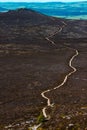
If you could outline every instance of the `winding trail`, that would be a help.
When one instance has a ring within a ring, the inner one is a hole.
[[[51,89],[46,90],[41,93],[41,95],[46,101],[47,99],[47,105],[42,109],[42,113],[45,118],[45,119],[49,120],[50,119],[50,115],[47,115],[46,111],[48,107],[53,107],[54,103],[51,103],[50,97],[49,99],[45,94],[51,91],[53,91],[61,87],[67,82],[68,78],[69,77],[78,70],[72,65],[72,63],[76,56],[78,56],[79,53],[78,50],[71,48],[69,48],[75,51],[75,53],[71,58],[69,61],[69,67],[73,70],[67,74],[62,82],[62,83],[57,86],[56,86]],[[53,34],[48,37],[45,37],[46,40],[51,43],[51,44],[56,46],[56,43],[54,41],[50,40],[50,38],[63,30],[63,29],[67,24],[63,21],[61,22],[63,23],[62,27],[58,28],[58,31],[57,31]],[[15,126],[19,126],[19,124],[13,125],[14,124],[9,124],[11,125],[5,126],[5,129],[14,128]],[[42,125],[40,124],[36,125],[32,126],[34,127],[29,127],[33,130],[36,130]],[[23,123],[25,123],[24,121]]]
[[[57,89],[61,87],[66,83],[69,76],[70,76],[78,70],[76,68],[72,66],[72,62],[76,56],[78,56],[79,53],[78,50],[72,49],[76,52],[75,53],[71,58],[69,62],[69,65],[71,69],[72,67],[72,71],[66,75],[63,81],[60,85],[57,86],[52,89],[48,89],[48,90],[42,92],[41,95],[43,98],[47,100],[47,106],[42,109],[43,114],[45,118],[49,119],[49,117],[51,116],[47,115],[46,111],[47,107],[53,107],[53,102],[52,104],[50,98],[49,98],[46,96],[44,95],[49,92]]]
[[[46,111],[47,109],[47,107],[53,107],[54,103],[51,103],[50,97],[49,99],[45,94],[51,91],[53,91],[63,86],[67,81],[70,76],[78,70],[72,65],[72,63],[76,56],[78,56],[79,53],[78,50],[68,47],[69,48],[75,51],[75,54],[70,58],[69,63],[69,67],[73,70],[67,74],[62,82],[62,83],[55,87],[51,89],[46,90],[41,93],[41,95],[46,101],[47,99],[47,105],[42,109],[42,113],[45,118],[45,119],[49,120],[50,119],[50,115],[47,115]],[[50,36],[45,38],[47,40],[52,44],[56,46],[56,43],[53,41],[49,39],[49,38],[62,31],[63,29],[67,24],[63,21],[62,20],[63,26],[61,27],[60,28],[57,32]],[[37,128],[41,126],[41,124],[35,129],[34,128],[33,126],[32,129],[33,130],[37,130]]]
[[[45,94],[49,92],[57,89],[61,87],[66,83],[69,76],[70,76],[78,70],[73,66],[72,67],[72,62],[77,55],[79,54],[78,50],[71,48],[72,49],[76,52],[75,53],[71,58],[69,62],[69,67],[72,68],[72,71],[66,75],[62,83],[52,89],[49,89],[42,92],[41,95],[43,98],[47,100],[47,106],[42,109],[43,116],[48,119],[50,119],[50,115],[47,115],[46,111],[47,107],[53,107],[53,102],[52,104],[50,98],[48,98]],[[61,27],[60,28],[56,33],[52,35],[47,38],[45,38],[53,44],[56,45],[54,41],[50,40],[49,38],[62,31],[65,26],[67,26],[67,24],[63,21],[62,20],[63,26]]]

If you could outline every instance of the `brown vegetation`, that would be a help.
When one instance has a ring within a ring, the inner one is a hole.
[[[73,62],[73,66],[77,68],[77,72],[69,78],[66,84],[60,88],[51,92],[46,94],[50,98],[52,103],[54,103],[54,107],[50,110],[49,107],[47,112],[51,114],[51,120],[44,122],[42,126],[37,130],[86,130],[87,128],[87,99],[86,101],[87,93],[87,40],[85,37],[83,40],[84,31],[79,35],[80,23],[81,23],[81,27],[85,26],[87,21],[82,22],[83,21],[74,21],[74,25],[71,21],[63,20],[66,22],[67,26],[63,28],[61,32],[50,38],[56,43],[56,46],[53,45],[45,39],[45,37],[51,35],[53,30],[58,29],[55,27],[61,27],[63,19],[58,19],[50,17],[42,16],[39,20],[40,14],[37,14],[37,26],[31,20],[29,24],[29,19],[30,15],[29,12],[26,13],[26,9],[23,13],[23,10],[19,10],[18,15],[14,11],[4,14],[0,14],[0,20],[2,17],[2,21],[0,21],[0,129],[3,130],[5,125],[11,123],[15,124],[19,123],[19,126],[17,126],[12,130],[27,130],[30,125],[34,125],[37,120],[37,118],[40,114],[42,109],[46,104],[46,100],[41,97],[41,92],[48,89],[52,88],[60,84],[63,80],[66,74],[72,71],[68,64],[71,57],[75,52],[72,48],[76,48],[79,52],[79,54]],[[71,26],[72,34],[77,32],[80,38],[76,39],[72,37],[68,38],[69,30]],[[19,17],[20,13],[27,14],[26,15],[25,20],[22,20],[23,16]],[[9,21],[14,13],[14,19],[10,23]],[[27,123],[23,125],[23,122],[27,121],[27,120],[31,122],[28,125]],[[73,29],[78,25],[78,29]],[[73,28],[72,29],[71,24],[73,24]],[[17,17],[19,19],[17,22]],[[33,13],[37,13],[30,11]],[[42,117],[38,120],[42,119]],[[39,22],[40,19],[40,24]]]

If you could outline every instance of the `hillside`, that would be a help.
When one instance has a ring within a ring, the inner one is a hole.
[[[8,12],[0,13],[0,130],[27,130],[34,125],[41,122],[43,123],[40,127],[41,130],[73,130],[71,129],[80,130],[86,130],[87,126],[87,20],[70,20],[59,18],[51,17],[40,13],[30,9],[21,8],[14,10],[9,10]],[[42,111],[45,107],[46,113],[50,118],[48,119],[43,118]],[[49,103],[47,99],[51,102]]]
[[[87,27],[87,21],[83,20],[70,20],[60,19],[44,15],[32,10],[28,9],[18,9],[14,11],[12,10],[5,13],[0,13],[0,43],[6,44],[5,43],[11,44],[15,43],[20,44],[31,44],[43,46],[50,46],[50,44],[47,44],[46,36],[51,36],[54,32],[55,34],[56,32],[55,37],[62,39],[61,38],[67,39],[65,38],[76,38],[74,39],[82,38],[86,38],[87,34],[87,30],[86,25]],[[37,42],[34,41],[38,40],[37,41]]]
[[[2,44],[9,43],[7,44],[11,43],[14,44],[12,43],[25,44],[31,44],[43,46],[49,46],[49,44],[47,44],[47,40],[45,40],[45,37],[49,35],[55,31],[56,31],[56,26],[57,28],[63,25],[62,24],[62,23],[60,19],[53,18],[39,13],[29,9],[30,10],[26,9],[19,9],[15,11],[9,11],[5,13],[0,13],[0,43],[4,43]],[[37,43],[36,41],[37,39]]]

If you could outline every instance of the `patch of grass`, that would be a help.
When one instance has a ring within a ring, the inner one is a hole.
[[[0,124],[0,130],[3,130],[4,129],[4,125]]]
[[[36,130],[47,130],[41,127]]]
[[[39,124],[45,122],[45,118],[41,112],[37,119],[37,123]]]
[[[28,130],[33,130],[30,128],[28,128]]]

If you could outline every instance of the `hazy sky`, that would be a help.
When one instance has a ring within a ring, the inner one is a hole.
[[[69,2],[82,1],[87,1],[87,0],[0,0],[0,2],[51,2],[49,1],[54,2]]]

